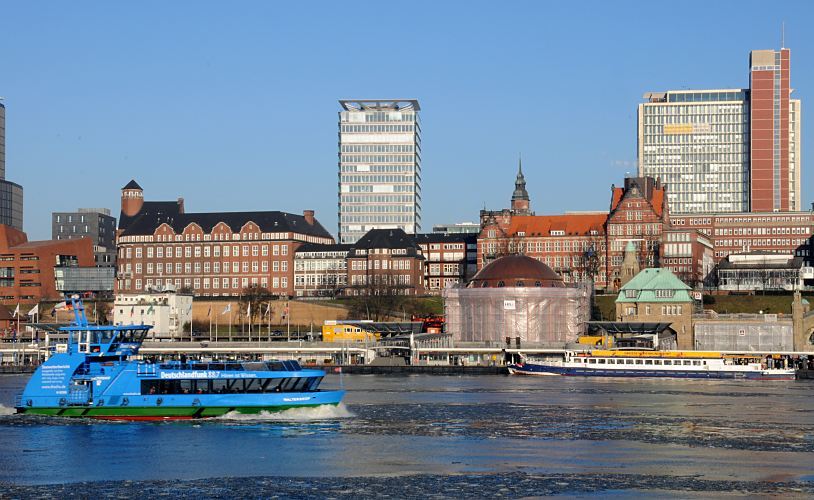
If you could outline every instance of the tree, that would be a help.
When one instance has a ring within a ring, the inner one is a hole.
[[[404,309],[403,305],[406,298],[406,291],[415,286],[398,283],[398,276],[390,270],[384,271],[372,271],[368,268],[365,283],[351,287],[357,293],[350,302],[349,315],[353,317],[379,321],[384,320],[388,316],[394,316],[402,313]]]
[[[272,299],[276,299],[267,288],[257,285],[250,285],[242,290],[239,302],[239,315],[245,316],[248,309],[251,312],[247,318],[249,322],[254,323],[256,318],[261,318],[264,313],[266,304]]]

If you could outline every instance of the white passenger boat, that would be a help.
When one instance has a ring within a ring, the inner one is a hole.
[[[771,361],[754,354],[725,354],[720,352],[698,351],[597,350],[589,352],[566,351],[561,358],[547,358],[539,360],[526,359],[521,362],[509,365],[509,373],[516,375],[555,375],[578,376],[625,377],[712,378],[719,379],[795,380],[795,370],[791,368],[771,367],[767,366]]]

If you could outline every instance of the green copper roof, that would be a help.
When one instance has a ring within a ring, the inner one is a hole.
[[[692,289],[675,276],[670,270],[663,268],[649,268],[641,271],[630,281],[622,287],[616,300],[617,303],[632,302],[660,302],[664,303],[685,302],[692,302],[692,298],[688,291]]]

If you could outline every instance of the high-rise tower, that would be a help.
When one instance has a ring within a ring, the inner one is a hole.
[[[0,102],[0,224],[5,224],[21,231],[23,230],[23,190],[21,185],[5,180],[5,108],[2,102]]]
[[[638,151],[639,175],[655,177],[667,184],[670,209],[672,213],[700,213],[798,211],[802,208],[800,178],[801,169],[800,140],[801,102],[790,98],[790,50],[783,48],[779,50],[757,50],[750,53],[750,89],[675,90],[645,93],[646,102],[638,106]]]
[[[339,100],[342,109],[339,113],[339,180],[338,207],[340,243],[354,243],[370,229],[402,229],[410,235],[420,231],[421,187],[421,175],[419,103],[416,99],[388,100],[364,100]]]

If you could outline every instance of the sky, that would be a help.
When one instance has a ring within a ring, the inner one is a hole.
[[[533,209],[538,215],[609,208],[611,185],[636,172],[636,108],[645,92],[672,89],[747,88],[749,50],[781,48],[781,26],[785,21],[785,46],[791,49],[791,96],[802,99],[803,202],[806,208],[814,196],[808,153],[812,140],[808,99],[814,92],[814,2],[775,2],[770,10],[765,1],[713,1],[670,3],[621,1],[523,2],[430,1],[396,2],[206,2],[202,1],[78,2],[6,2],[0,12],[0,92],[6,107],[6,177],[25,189],[25,227],[30,239],[50,239],[50,213],[85,207],[108,207],[118,217],[121,189],[132,177],[144,188],[145,200],[172,200],[183,196],[187,212],[315,209],[317,218],[332,234],[337,232],[337,124],[340,98],[417,98],[422,108],[422,232],[436,224],[478,220],[478,210],[508,208],[520,155]]]

